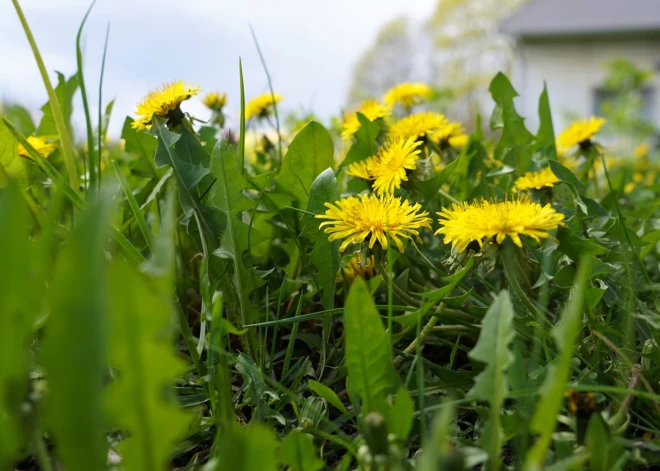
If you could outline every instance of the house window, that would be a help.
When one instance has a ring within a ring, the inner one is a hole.
[[[594,89],[593,96],[593,102],[592,115],[602,115],[602,104],[609,102],[613,102],[619,97],[619,92],[605,89],[603,88]],[[655,105],[655,90],[647,87],[642,90],[642,101],[640,109],[640,117],[646,120],[653,121],[655,117],[654,113]]]

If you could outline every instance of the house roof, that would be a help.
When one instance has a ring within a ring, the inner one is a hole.
[[[660,31],[660,0],[532,0],[517,11],[512,17],[502,23],[501,30],[518,37],[529,37],[596,34]]]

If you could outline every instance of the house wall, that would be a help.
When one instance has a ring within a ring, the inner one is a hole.
[[[609,60],[619,57],[627,58],[641,68],[654,70],[654,75],[651,85],[653,98],[651,106],[651,118],[660,125],[660,36],[642,38],[606,38],[594,39],[578,38],[570,40],[548,40],[531,43],[521,42],[517,47],[517,59],[512,74],[514,86],[520,95],[516,100],[516,106],[520,114],[525,117],[528,128],[534,131],[538,126],[538,98],[543,89],[544,80],[547,84],[555,130],[557,134],[569,124],[565,112],[575,113],[582,117],[592,116],[594,105],[594,90],[601,86],[607,73],[605,65]]]

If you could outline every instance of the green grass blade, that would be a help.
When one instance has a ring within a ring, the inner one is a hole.
[[[76,38],[76,56],[78,72],[78,76],[84,111],[87,136],[87,160],[89,175],[89,189],[95,191],[97,176],[100,172],[100,168],[97,164],[95,156],[94,138],[86,88],[84,80],[83,65],[83,58],[81,46],[81,40],[83,29],[89,15],[97,0],[93,0],[81,22]]]
[[[103,87],[104,75],[106,60],[109,37],[110,25],[108,23],[105,37],[103,54],[102,58],[99,83],[98,94],[98,137],[97,135],[98,143],[98,162],[97,166],[98,170],[98,188],[101,189],[102,179],[101,165],[102,159],[102,153],[106,130],[103,121]]]
[[[126,196],[128,202],[139,228],[151,252],[155,251],[152,236],[147,226],[146,220],[140,209],[140,207],[133,194],[130,186],[125,176],[116,161],[113,161],[114,169]]]
[[[70,185],[76,192],[79,187],[79,179],[76,166],[75,153],[59,102],[56,95],[34,37],[30,29],[25,16],[19,4],[18,0],[11,0],[14,6],[33,53],[48,95],[50,104],[57,129],[68,175]]]
[[[531,425],[532,431],[539,434],[537,440],[526,456],[524,468],[527,471],[535,471],[543,469],[545,458],[551,443],[552,437],[556,427],[556,419],[561,409],[566,385],[570,374],[575,348],[575,342],[580,330],[581,315],[586,286],[591,269],[588,259],[585,258],[580,264],[575,280],[575,286],[572,297],[564,310],[561,322],[553,331],[560,352],[558,357],[547,377],[543,395],[537,404]]]
[[[242,62],[239,57],[239,68],[240,90],[240,130],[238,150],[239,158],[239,164],[241,173],[245,173],[245,130],[246,126],[245,119],[245,102],[244,83],[242,66]]]
[[[282,168],[283,159],[282,142],[282,137],[279,116],[277,103],[275,101],[275,94],[270,74],[252,25],[250,24],[251,33],[261,62],[268,81],[269,90],[271,94],[276,125],[276,130],[278,137],[278,154],[279,158],[278,169]]]

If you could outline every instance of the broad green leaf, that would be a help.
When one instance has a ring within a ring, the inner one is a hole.
[[[491,464],[490,469],[498,469],[500,457],[503,435],[500,416],[500,410],[509,392],[507,372],[514,360],[514,356],[509,346],[516,336],[513,323],[514,317],[514,311],[508,291],[502,291],[493,302],[489,308],[482,322],[482,327],[477,343],[468,355],[471,359],[486,364],[485,368],[475,379],[475,384],[468,394],[473,398],[488,402],[490,406],[489,419],[482,432],[481,443],[483,448],[488,452]]]
[[[386,419],[387,417],[388,432],[393,434],[402,440],[406,440],[411,432],[413,424],[414,406],[412,399],[407,389],[403,385],[397,390],[395,401],[393,405],[387,412]]]
[[[236,369],[244,378],[246,385],[246,401],[252,403],[254,407],[253,420],[257,422],[263,422],[270,418],[277,420],[281,425],[285,425],[286,422],[280,413],[270,407],[268,402],[273,399],[278,399],[278,395],[267,385],[263,377],[263,373],[251,358],[243,354],[238,354],[236,361]]]
[[[392,362],[389,340],[376,307],[365,283],[361,278],[356,278],[352,285],[346,301],[344,319],[346,351],[346,364],[352,387],[362,400],[364,416],[371,411],[385,412],[386,398],[396,390],[399,381]]]
[[[124,470],[154,471],[166,469],[170,459],[170,453],[175,441],[186,430],[187,417],[175,403],[172,385],[176,375],[184,370],[185,365],[173,350],[174,309],[170,302],[146,283],[142,276],[124,264],[117,264],[110,272],[111,298],[110,360],[117,373],[109,391],[109,406],[115,425],[127,434],[127,438],[119,444]]]
[[[592,471],[607,471],[611,469],[608,461],[608,457],[611,445],[610,441],[609,430],[607,425],[599,413],[595,413],[591,415],[588,425],[586,436],[586,446],[589,451],[589,461],[590,465],[589,469]]]
[[[317,471],[324,468],[325,464],[319,457],[315,446],[312,437],[300,431],[292,431],[282,442],[279,452],[279,463],[286,466],[292,471]]]
[[[591,270],[588,259],[585,259],[580,263],[572,296],[563,312],[561,323],[553,329],[552,333],[558,347],[559,355],[554,364],[550,366],[545,383],[542,390],[542,396],[537,404],[531,425],[532,431],[540,435],[526,456],[524,470],[533,471],[541,470],[556,427],[556,419],[561,409],[565,389],[572,365],[576,339],[580,331],[581,318],[586,286]]]
[[[4,187],[7,183],[5,173],[12,179],[19,181],[25,181],[27,177],[26,161],[18,155],[18,143],[9,129],[2,120],[0,122],[0,167],[0,188]]]
[[[29,360],[28,349],[32,324],[39,305],[39,297],[34,295],[44,289],[33,276],[34,263],[37,259],[29,237],[29,215],[17,183],[10,181],[8,186],[0,195],[0,227],[6,228],[0,232],[0,258],[2,265],[0,272],[0,469],[13,469],[13,460],[25,440],[24,419],[21,413],[21,405],[28,393],[29,371]]]
[[[218,180],[210,192],[208,201],[211,206],[225,214],[227,219],[220,246],[213,254],[233,262],[233,272],[232,281],[238,297],[240,316],[240,322],[239,329],[245,325],[253,323],[255,319],[255,310],[248,297],[251,292],[263,283],[251,265],[246,265],[245,260],[250,260],[248,241],[248,234],[251,228],[241,220],[242,212],[253,207],[253,202],[243,194],[243,190],[248,188],[248,183],[241,173],[234,154],[226,143],[219,140],[213,151],[211,173]],[[254,342],[253,330],[249,330],[245,338],[248,343],[248,348],[253,348],[250,344]],[[249,236],[255,240],[260,236],[253,228]]]
[[[73,97],[79,86],[77,73],[67,80],[64,75],[58,72],[57,74],[58,80],[58,84],[54,90],[68,131],[72,133],[71,118],[73,111]],[[41,107],[43,115],[37,130],[37,134],[41,136],[58,136],[58,131],[53,113],[49,101]]]
[[[357,113],[360,124],[360,128],[354,135],[355,140],[345,158],[340,165],[340,169],[353,163],[361,161],[374,154],[376,150],[376,140],[382,129],[376,121],[372,122],[361,113]]]
[[[329,242],[328,237],[319,227],[320,220],[307,214],[303,219],[305,223],[303,234],[310,238],[314,243],[314,247],[310,255],[311,264],[316,268],[316,281],[322,291],[322,304],[325,309],[332,309],[334,305],[335,285],[336,277],[340,267],[339,241]],[[315,214],[322,214],[326,211],[325,202],[333,203],[339,199],[339,191],[335,175],[331,168],[327,168],[313,182],[310,191],[310,196],[306,211]]]
[[[59,255],[50,292],[50,314],[45,335],[43,361],[48,378],[50,394],[47,413],[49,426],[57,444],[57,452],[66,468],[71,471],[87,471],[105,468],[107,457],[106,421],[103,404],[103,393],[107,378],[107,316],[109,301],[106,290],[106,263],[104,251],[109,229],[109,209],[106,198],[90,206],[73,232],[63,252]]]
[[[281,173],[276,179],[278,186],[282,192],[289,194],[298,200],[299,207],[306,207],[310,194],[311,185],[324,169],[334,167],[334,146],[330,134],[321,124],[312,121],[295,136],[289,147],[283,162]]]
[[[586,187],[570,170],[557,161],[550,159],[549,164],[552,171],[559,180],[566,183],[570,184],[575,193],[580,194],[585,191]]]
[[[552,117],[546,84],[544,82],[544,87],[539,99],[538,111],[539,117],[539,127],[537,133],[535,146],[536,150],[545,150],[545,155],[552,160],[556,160],[557,156],[554,131]]]
[[[349,413],[339,397],[333,390],[323,384],[313,380],[309,380],[308,384],[311,390],[315,392],[318,396],[322,398],[348,416]]]
[[[246,427],[233,430],[214,444],[214,458],[204,467],[202,471],[224,471],[230,469],[234,471],[276,471],[277,463],[275,454],[277,442],[272,431],[260,424],[251,424]]]

